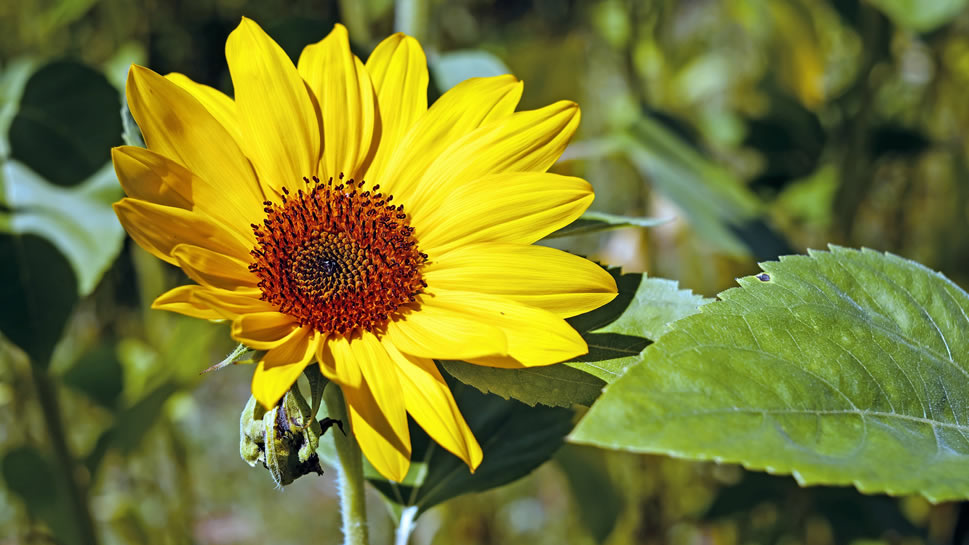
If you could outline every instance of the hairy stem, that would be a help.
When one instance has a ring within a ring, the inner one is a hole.
[[[338,475],[341,504],[342,525],[345,545],[368,545],[368,533],[365,498],[365,480],[363,474],[362,452],[354,437],[348,417],[344,397],[340,388],[334,383],[325,389],[324,398],[330,418],[342,421],[345,435],[336,430],[332,431],[339,461]]]

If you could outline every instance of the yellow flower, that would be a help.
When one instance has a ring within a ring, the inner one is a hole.
[[[323,374],[343,389],[353,432],[367,458],[387,479],[402,480],[410,463],[407,413],[435,440],[475,469],[483,455],[432,359],[456,359],[487,366],[514,368],[553,364],[588,352],[586,343],[563,319],[597,308],[617,294],[613,278],[588,260],[531,243],[578,218],[594,198],[586,181],[545,172],[560,156],[579,123],[579,107],[565,100],[537,110],[515,112],[523,84],[511,76],[472,79],[455,86],[428,109],[426,58],[415,39],[397,33],[379,44],[365,64],[351,53],[345,28],[338,24],[325,39],[304,49],[295,68],[281,48],[254,22],[245,18],[227,39],[226,53],[235,99],[178,74],[161,75],[133,65],[127,83],[127,100],[149,148],[121,147],[113,150],[114,165],[127,196],[114,207],[131,238],[155,256],[181,268],[196,284],[178,287],[157,298],[152,307],[210,320],[230,320],[233,339],[265,353],[253,376],[252,393],[265,406],[274,406],[309,364],[318,362]]]

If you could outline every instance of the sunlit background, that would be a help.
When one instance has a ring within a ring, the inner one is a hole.
[[[554,170],[584,177],[596,188],[595,212],[669,220],[661,225],[555,239],[554,245],[632,270],[677,280],[685,287],[710,297],[734,284],[734,278],[757,271],[756,262],[835,244],[891,251],[941,271],[965,288],[969,283],[969,19],[964,0],[460,0],[373,0],[330,2],[262,0],[22,0],[0,2],[0,284],[0,326],[17,325],[13,293],[34,282],[50,292],[78,283],[80,298],[50,363],[50,392],[32,377],[31,365],[18,349],[0,341],[0,452],[58,465],[41,411],[57,398],[69,450],[82,460],[93,516],[105,544],[291,544],[340,542],[339,516],[333,471],[277,490],[266,471],[246,465],[238,455],[238,416],[247,399],[252,367],[236,366],[202,377],[198,373],[233,349],[226,326],[149,310],[153,297],[188,279],[127,240],[109,205],[122,196],[110,164],[109,147],[123,144],[122,93],[128,65],[141,63],[160,73],[179,72],[232,94],[224,56],[225,38],[244,14],[258,21],[295,59],[304,45],[322,39],[337,21],[347,25],[355,52],[364,59],[380,39],[401,28],[419,37],[429,57],[432,99],[461,79],[512,72],[526,83],[521,109],[570,98],[582,106],[581,131]],[[714,543],[719,544],[948,543],[969,533],[969,509],[911,499],[863,496],[852,489],[800,489],[792,478],[750,473],[734,467],[565,446],[553,460],[517,483],[445,503],[421,518],[412,543],[553,544]],[[0,489],[0,544],[54,543],[46,526],[70,517],[56,473],[22,471],[7,457]],[[14,233],[38,241],[54,272],[65,259],[75,276],[20,277],[8,262]],[[371,496],[372,543],[390,543],[393,523],[377,494]]]

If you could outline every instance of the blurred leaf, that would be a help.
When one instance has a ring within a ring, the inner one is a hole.
[[[17,112],[23,89],[33,70],[33,62],[28,59],[16,59],[6,64],[0,74],[0,158],[6,159],[10,154],[8,133],[10,126]]]
[[[115,426],[111,431],[113,444],[117,445],[123,452],[128,453],[135,449],[140,444],[141,440],[157,419],[161,413],[165,403],[179,388],[172,382],[164,382],[158,386],[136,403],[120,412],[117,418]]]
[[[75,363],[61,378],[61,382],[85,394],[91,399],[102,406],[111,409],[116,407],[123,385],[123,370],[113,342],[104,342],[82,356]]]
[[[916,156],[928,150],[932,143],[926,135],[920,130],[894,124],[884,124],[871,129],[872,133],[868,140],[870,144],[870,152],[875,158],[884,155],[893,155],[907,157]]]
[[[604,543],[612,532],[623,508],[623,498],[620,492],[613,484],[607,469],[603,451],[583,446],[566,444],[556,454],[554,459],[560,465],[572,491],[572,499],[584,525],[596,542]]]
[[[64,60],[53,62],[37,70],[28,80],[21,97],[19,109],[10,127],[9,136],[12,157],[26,164],[29,168],[57,185],[67,186],[74,185],[91,176],[110,159],[110,147],[121,144],[122,126],[117,113],[121,106],[119,93],[100,72],[77,62]]]
[[[505,65],[503,61],[491,53],[480,50],[466,50],[443,53],[430,58],[430,71],[439,90],[443,92],[451,88],[464,80],[475,77],[488,77],[506,74],[510,74],[511,70]]]
[[[128,106],[127,101],[125,101],[122,106],[121,114],[122,122],[122,140],[126,145],[144,148],[146,147],[143,136],[140,129],[134,119]]]
[[[929,32],[949,22],[967,7],[967,0],[869,0],[872,5],[882,11],[897,25],[919,32]]]
[[[700,313],[677,322],[671,331],[644,352],[640,362],[611,384],[575,430],[572,440],[602,447],[739,463],[751,468],[793,474],[800,484],[853,484],[864,492],[919,493],[933,501],[969,498],[969,479],[962,470],[969,461],[969,324],[969,296],[946,278],[918,264],[890,254],[832,247],[831,251],[791,257],[761,265],[766,273],[740,280],[741,286],[721,293],[721,301],[703,306]]]
[[[702,237],[726,254],[737,257],[754,256],[760,258],[770,258],[790,250],[784,240],[764,223],[761,203],[742,182],[725,169],[708,160],[669,130],[650,118],[643,117],[635,123],[627,137],[623,139],[625,151],[631,161],[656,189],[682,209],[690,225]]]
[[[570,224],[553,232],[545,237],[546,239],[600,232],[628,227],[651,227],[661,225],[670,222],[673,218],[654,218],[626,216],[589,211]]]
[[[541,404],[549,406],[570,407],[574,404],[590,406],[600,394],[605,382],[598,378],[583,371],[564,365],[555,365],[517,369],[501,369],[472,364],[459,361],[441,361],[442,366],[448,373],[466,384],[473,386],[483,392],[496,394],[506,399],[513,398],[523,402],[530,406]]]
[[[78,297],[75,278],[70,266],[62,254],[46,240],[32,235],[18,236],[0,235],[0,255],[4,260],[4,264],[0,269],[0,301],[4,301],[0,316],[0,329],[7,338],[22,349],[30,356],[32,364],[46,368],[49,363],[54,347],[60,338]]]
[[[49,184],[21,163],[12,160],[3,163],[0,179],[0,204],[10,208],[11,212],[0,211],[0,231],[22,234],[31,233],[49,239],[68,259],[76,272],[78,290],[82,296],[90,293],[120,252],[124,237],[124,232],[111,207],[111,203],[120,198],[121,192],[111,164],[106,164],[88,180],[73,188],[63,188]]]
[[[54,477],[58,473],[55,466],[37,449],[27,446],[22,446],[6,452],[2,460],[2,475],[8,489],[20,496],[31,515],[43,521],[58,539],[58,543],[66,545],[82,545],[81,538],[82,534],[76,524],[64,484]]]

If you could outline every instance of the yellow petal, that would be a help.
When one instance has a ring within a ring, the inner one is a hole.
[[[410,442],[405,405],[398,377],[397,367],[386,350],[374,334],[364,331],[349,338],[350,352],[353,358],[353,362],[343,362],[343,366],[357,364],[373,400],[383,417],[381,424],[385,422],[386,428],[380,430],[389,444],[404,447],[399,453],[410,459]],[[407,465],[400,466],[389,461],[399,461],[399,456],[389,456],[381,448],[375,457],[386,467],[381,468],[374,464],[382,474],[394,480],[400,481],[407,472]],[[360,400],[361,394],[358,390],[348,386],[344,391],[355,392],[350,396]],[[374,462],[373,454],[361,441],[361,447],[370,460]],[[351,406],[358,405],[353,399],[347,398]],[[357,406],[358,410],[363,414],[363,408]]]
[[[267,352],[257,366],[252,383],[252,394],[267,409],[276,405],[281,397],[291,388],[305,368],[312,360],[318,341],[317,334],[308,332],[304,329],[301,335],[295,336],[282,345]]]
[[[543,309],[524,305],[503,297],[478,293],[446,290],[430,286],[427,290],[433,294],[436,305],[453,313],[502,330],[507,340],[507,351],[500,356],[508,355],[511,359],[500,357],[450,357],[484,365],[500,367],[525,367],[547,365],[567,360],[588,352],[587,344],[581,336],[563,319]],[[408,351],[398,344],[402,351]],[[443,354],[440,359],[449,358]]]
[[[243,149],[251,160],[263,185],[278,191],[285,187],[297,190],[302,184],[302,178],[316,175],[320,152],[320,129],[315,108],[305,84],[285,52],[252,20],[245,18],[229,36],[226,43],[226,57],[235,92],[235,102],[240,121]]]
[[[165,77],[188,92],[200,102],[206,109],[232,136],[236,141],[240,141],[240,134],[238,124],[238,118],[235,105],[232,99],[220,91],[209,86],[195,82],[183,74],[177,73],[169,73]]]
[[[329,379],[339,384],[351,387],[359,387],[363,382],[362,372],[350,347],[350,342],[347,337],[340,335],[333,335],[320,344],[317,356],[320,363],[322,373]]]
[[[146,149],[130,146],[112,148],[112,157],[116,173],[126,194],[130,197],[155,203],[194,211],[217,221],[222,227],[235,231],[252,244],[256,242],[250,224],[259,222],[264,215],[263,206],[264,197],[256,183],[247,184],[243,181],[219,179],[226,185],[214,184],[197,176],[184,167],[168,158]]]
[[[221,187],[259,187],[254,174],[235,139],[209,112],[195,97],[186,90],[149,69],[133,65],[129,72],[126,88],[127,100],[133,116],[141,130],[148,148],[179,163],[209,183]]]
[[[224,319],[223,314],[205,302],[194,297],[194,292],[200,289],[209,289],[202,286],[194,285],[187,285],[174,288],[162,294],[153,301],[151,308],[170,311],[201,319],[214,320]]]
[[[364,382],[357,387],[341,386],[346,402],[352,431],[364,454],[377,471],[387,479],[398,482],[402,481],[406,475],[409,467],[411,450],[409,434],[404,438],[399,437],[390,423],[387,416],[380,408],[369,386]]]
[[[401,33],[397,33],[383,40],[372,52],[365,65],[371,79],[378,99],[381,128],[379,148],[370,168],[373,173],[383,172],[385,165],[410,129],[427,110],[427,100],[428,74],[426,56],[417,40]]]
[[[249,247],[241,235],[226,229],[198,214],[179,208],[170,207],[130,198],[126,198],[112,205],[122,225],[131,237],[142,247],[157,257],[170,263],[177,264],[171,253],[175,246],[184,243],[201,247],[243,260],[248,259]]]
[[[410,203],[409,194],[421,176],[440,154],[451,144],[477,128],[508,116],[514,111],[522,92],[522,83],[512,76],[506,75],[487,78],[473,78],[462,82],[442,95],[413,125],[397,146],[381,172],[372,168],[368,176],[370,182],[381,185],[384,192],[392,194],[398,202]]]
[[[544,309],[560,317],[570,317],[595,309],[611,301],[618,294],[614,278],[601,267],[586,259],[552,248],[531,245],[498,243],[475,243],[458,247],[433,259],[424,272],[424,279],[431,287],[449,290],[477,292],[502,296],[519,303]]]
[[[507,354],[508,345],[504,333],[492,324],[471,317],[450,305],[441,305],[437,297],[422,294],[417,297],[419,308],[393,320],[387,325],[387,336],[402,352],[419,357],[449,359],[465,359],[490,355]]]
[[[248,270],[248,263],[235,258],[200,247],[186,244],[179,244],[173,248],[171,255],[186,274],[193,280],[203,285],[228,290],[234,290],[240,288],[256,288],[260,279]]]
[[[476,242],[495,241],[530,244],[577,219],[593,201],[594,196],[591,186],[583,179],[547,173],[521,172],[507,172],[487,176],[455,186],[438,207],[421,208],[421,216],[411,218],[423,251],[431,255],[431,260],[452,248]]]
[[[376,151],[380,136],[380,125],[377,114],[376,99],[369,75],[361,61],[351,53],[346,27],[337,23],[330,34],[318,43],[307,46],[303,51],[298,62],[299,73],[316,95],[323,120],[323,143],[322,172],[327,176],[337,177],[341,173],[350,178],[361,178]]]
[[[482,459],[482,450],[464,419],[446,383],[432,360],[405,355],[399,352],[385,336],[384,346],[398,367],[401,387],[407,410],[417,423],[440,445],[463,460],[473,472],[479,466]]]
[[[504,119],[479,128],[453,143],[434,161],[412,189],[405,205],[417,225],[423,216],[438,207],[449,198],[450,193],[466,181],[501,172],[545,171],[559,158],[577,128],[580,116],[577,104],[567,101],[561,101],[541,109],[516,113]]]
[[[303,329],[291,316],[274,311],[267,311],[247,314],[239,316],[233,321],[231,331],[232,338],[252,348],[259,350],[269,350],[274,349],[295,338],[305,336]]]
[[[204,304],[221,314],[224,319],[233,320],[242,315],[255,313],[276,311],[276,307],[265,301],[261,300],[262,291],[257,288],[239,288],[231,291],[227,290],[202,286],[192,286],[199,289],[193,291],[192,298],[200,304]]]

